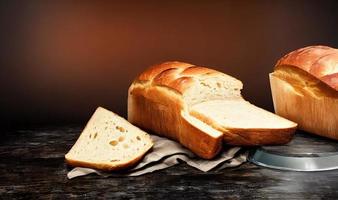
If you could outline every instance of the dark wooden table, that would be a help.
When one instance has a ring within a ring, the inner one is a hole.
[[[251,199],[267,198],[286,199],[338,199],[338,170],[319,172],[295,172],[274,170],[260,167],[247,163],[236,168],[226,169],[216,172],[203,173],[184,164],[176,166],[147,175],[136,177],[103,178],[96,175],[90,175],[68,180],[66,174],[69,169],[64,162],[64,155],[75,141],[81,131],[81,127],[74,126],[54,127],[34,129],[26,129],[2,132],[0,143],[0,199],[35,199],[39,198],[48,199],[66,199],[70,198],[89,199],[101,197],[106,198],[111,197],[119,199],[238,199],[246,198]]]

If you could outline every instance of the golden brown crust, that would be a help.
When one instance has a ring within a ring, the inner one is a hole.
[[[223,138],[221,137],[213,137],[209,135],[204,132],[199,128],[194,126],[182,115],[181,114],[182,119],[180,123],[181,123],[180,138],[181,143],[188,148],[193,150],[196,154],[205,159],[211,159],[215,157],[221,149],[222,147]]]
[[[315,78],[313,78],[311,74],[305,73],[300,73],[300,80],[307,82],[315,81],[319,82],[317,86],[315,83],[313,87],[308,86],[304,86],[296,81],[291,81],[280,76],[276,76],[275,72],[270,74],[270,81],[273,100],[276,114],[298,123],[298,128],[305,131],[333,139],[338,139],[338,92],[334,90],[322,82]]]
[[[330,75],[338,73],[338,50],[330,47],[324,46],[311,46],[302,48],[289,53],[283,57],[277,62],[276,67],[287,65],[292,65],[297,67],[311,74],[331,87],[336,90],[338,90],[338,86],[337,75],[333,75],[333,79]]]
[[[203,67],[195,66],[191,64],[182,62],[174,61],[170,61],[172,62],[167,62],[152,66],[146,70],[141,74],[140,74],[136,80],[136,82],[147,82],[152,85],[163,86],[173,89],[182,94],[191,86],[194,84],[194,76],[200,75],[211,74],[213,73],[218,74],[223,74],[220,72],[207,68]]]
[[[270,75],[276,77],[277,77],[282,80],[286,81],[290,84],[292,84],[293,89],[299,93],[304,94],[304,93],[308,94],[310,93],[317,98],[322,98],[320,97],[328,96],[336,98],[338,98],[338,92],[333,88],[324,82],[317,78],[311,74],[293,65],[280,65],[275,68],[275,71]],[[322,77],[325,79],[333,79],[338,75],[334,74],[333,74]]]
[[[338,139],[338,114],[337,116],[338,108],[338,49],[322,46],[311,46],[291,52],[279,60],[275,67],[275,71],[269,75],[275,110],[278,115],[282,116],[298,123],[299,129],[334,139]]]
[[[130,91],[128,99],[128,120],[132,123],[147,130],[150,130],[158,134],[180,142],[184,146],[188,148],[202,158],[209,159],[213,158],[220,150],[222,146],[222,136],[217,137],[213,137],[202,131],[199,128],[195,127],[187,121],[181,115],[181,110],[182,106],[180,104],[179,97],[169,93],[161,92],[161,88],[151,87],[146,92],[139,88],[135,88]],[[155,97],[157,98],[150,98]]]
[[[327,75],[322,77],[321,79],[326,83],[337,91],[338,91],[338,73],[334,73],[334,74]]]
[[[67,164],[72,166],[75,167],[82,167],[95,169],[105,171],[113,171],[124,170],[134,166],[135,165],[144,157],[146,153],[152,146],[150,146],[150,148],[143,154],[138,157],[137,157],[134,159],[124,163],[107,163],[87,162],[83,161],[75,160],[65,157],[65,160]]]
[[[183,99],[184,92],[188,90],[193,84],[198,84],[196,78],[203,76],[212,76],[224,75],[223,73],[210,69],[180,62],[167,62],[162,64],[152,66],[138,77],[129,88],[128,97],[128,120],[132,123],[142,128],[153,131],[155,133],[169,138],[178,141],[199,156],[206,159],[211,159],[220,151],[224,138],[231,136],[233,141],[229,138],[225,140],[228,144],[249,145],[280,144],[288,142],[291,138],[294,132],[295,128],[279,130],[263,129],[234,129],[230,132],[219,127],[213,125],[211,121],[206,120],[204,125],[200,118],[195,118],[199,123],[194,122],[188,112],[188,105]],[[252,136],[245,136],[245,131],[248,135],[252,133]],[[257,141],[254,140],[257,136]]]
[[[128,120],[142,128],[153,131],[158,134],[180,142],[184,146],[188,148],[201,157],[207,159],[213,158],[220,150],[222,146],[222,137],[221,133],[218,137],[213,137],[194,126],[190,123],[181,115],[181,111],[185,109],[185,104],[182,98],[182,94],[190,87],[194,85],[196,76],[200,76],[214,74],[221,74],[223,73],[203,67],[195,66],[191,64],[181,62],[173,61],[152,66],[143,72],[134,82],[129,89],[128,98]]]
[[[153,80],[157,75],[166,70],[171,68],[175,68],[179,69],[182,68],[184,69],[188,67],[193,66],[192,64],[175,61],[171,61],[163,63],[155,65],[154,65],[150,67],[141,74],[139,76],[137,79],[141,81],[146,81]]]
[[[224,140],[226,144],[238,146],[250,146],[273,145],[278,145],[285,144],[289,142],[290,142],[298,126],[294,126],[296,127],[281,129],[244,129],[236,128],[226,129],[222,132],[224,132]]]

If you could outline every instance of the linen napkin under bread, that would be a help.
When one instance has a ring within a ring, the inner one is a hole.
[[[153,172],[159,170],[167,168],[180,163],[183,161],[190,166],[205,172],[212,170],[218,170],[223,169],[229,167],[233,167],[238,166],[245,162],[246,162],[248,153],[239,147],[233,147],[223,148],[222,152],[215,158],[211,160],[205,160],[197,157],[189,150],[184,147],[180,144],[176,142],[163,137],[151,135],[154,145],[151,151],[146,154],[142,161],[132,168],[124,172],[105,172],[89,168],[77,167],[68,172],[67,176],[69,179],[94,173],[100,175],[104,177],[115,176],[137,176]]]

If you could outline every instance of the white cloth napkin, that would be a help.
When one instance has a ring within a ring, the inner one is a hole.
[[[159,170],[167,168],[180,163],[182,161],[195,168],[205,172],[212,170],[217,168],[218,170],[229,167],[233,167],[238,166],[243,163],[247,161],[247,152],[242,151],[240,147],[232,147],[224,148],[222,152],[215,158],[211,160],[206,160],[196,157],[192,152],[176,142],[163,137],[152,135],[151,136],[154,142],[154,145],[151,151],[147,153],[141,162],[134,167],[130,169],[125,172],[105,172],[89,168],[77,167],[68,172],[67,177],[69,179],[94,173],[105,177],[114,176],[137,176],[153,172]]]

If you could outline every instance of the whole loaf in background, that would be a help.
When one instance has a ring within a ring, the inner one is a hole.
[[[338,140],[338,53],[338,49],[325,46],[309,46],[291,52],[280,59],[275,66],[274,72],[270,74],[270,81],[275,111],[279,115],[298,123],[298,128],[305,131],[333,139]]]

